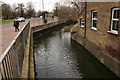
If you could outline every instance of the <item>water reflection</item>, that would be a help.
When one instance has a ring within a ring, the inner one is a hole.
[[[43,36],[42,36],[36,41],[38,45],[34,50],[35,50],[35,55],[36,73],[37,73],[36,77],[39,78],[80,78],[84,77],[89,78],[106,78],[117,77],[114,74],[103,65],[95,58],[85,49],[80,45],[74,41],[70,39],[70,33],[68,32],[64,32],[63,28],[58,30],[54,30],[48,33],[43,34]]]

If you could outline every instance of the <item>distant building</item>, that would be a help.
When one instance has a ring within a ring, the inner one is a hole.
[[[49,13],[48,16],[48,18],[54,18],[54,17],[53,13]]]
[[[76,27],[75,27],[72,29],[77,28],[76,33],[72,34],[72,39],[73,39],[82,45],[88,50],[97,58],[111,70],[115,73],[120,77],[120,2],[87,2],[86,4],[86,8],[83,8],[82,12],[80,14],[78,19],[78,23]]]

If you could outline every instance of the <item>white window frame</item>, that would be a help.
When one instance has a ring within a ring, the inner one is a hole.
[[[95,28],[93,25],[93,21],[96,20],[97,22],[97,18],[93,18],[93,13],[96,12],[97,12],[97,10],[93,10],[92,13],[92,25],[91,29],[93,30],[97,30],[97,25]]]
[[[111,26],[110,31],[107,31],[115,34],[118,34],[118,31],[112,29],[113,27],[113,21],[118,21],[120,20],[116,18],[112,18],[114,17],[114,11],[116,10],[120,10],[120,8],[113,8],[112,11],[112,15],[111,22]]]
[[[82,17],[80,20],[80,27],[84,28],[84,25],[83,26],[82,23],[84,24],[84,20]]]

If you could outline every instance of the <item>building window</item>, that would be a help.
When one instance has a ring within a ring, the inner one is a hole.
[[[111,25],[110,31],[115,34],[118,34],[118,26],[119,16],[119,12],[120,8],[114,8],[113,7],[112,12]]]
[[[96,30],[97,30],[97,11],[93,10],[95,11],[92,11],[92,25],[91,29]]]
[[[84,19],[82,19],[84,18],[80,19],[80,27],[82,27],[83,29],[84,25]]]

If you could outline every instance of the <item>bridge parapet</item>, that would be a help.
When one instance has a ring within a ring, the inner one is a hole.
[[[49,28],[51,28],[57,25],[58,25],[59,21],[50,23],[37,26],[31,27],[30,26],[30,22],[31,21],[27,22],[23,28],[18,34],[5,51],[0,57],[0,79],[6,79],[21,78],[35,78],[34,69],[34,55],[32,50],[33,46],[33,40],[32,42],[34,34],[32,33],[36,33],[35,34],[42,30]]]
[[[26,51],[27,51],[26,49],[29,42],[28,43],[28,38],[31,30],[30,25],[30,21],[25,24],[25,25],[16,37],[11,43],[5,51],[0,57],[0,79],[4,79],[9,78],[7,79],[12,78],[21,78],[22,71],[24,56],[26,56]]]

